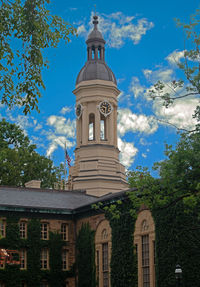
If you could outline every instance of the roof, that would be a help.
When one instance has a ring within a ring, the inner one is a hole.
[[[113,72],[112,71],[107,65],[104,61],[98,60],[94,60],[90,61],[87,61],[79,73],[76,80],[76,85],[83,81],[93,80],[98,79],[100,80],[111,81],[116,84],[117,84],[117,82]]]
[[[61,213],[70,214],[75,212],[75,210],[79,210],[85,207],[100,201],[108,201],[112,200],[121,196],[125,193],[124,191],[99,197],[94,196],[86,194],[84,191],[64,191],[49,189],[26,188],[14,187],[0,186],[0,209],[7,210],[31,210],[35,209],[38,210],[42,210],[42,212],[49,210],[50,213],[56,210],[56,212]]]
[[[24,188],[10,187],[0,186],[0,207],[6,206],[8,207],[12,207],[44,209],[48,209],[73,210],[82,206],[87,205],[93,203],[96,198],[95,196],[87,195],[83,192],[79,191],[60,191],[48,189],[48,190],[32,188]]]

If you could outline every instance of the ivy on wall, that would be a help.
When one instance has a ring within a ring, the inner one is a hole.
[[[182,200],[175,205],[162,209],[155,209],[151,211],[155,221],[156,239],[156,276],[157,286],[168,287],[172,287],[176,286],[175,271],[176,264],[180,264],[182,269],[182,275],[181,286],[186,287],[194,287],[199,286],[200,278],[200,237],[200,221],[198,215],[199,211],[197,207],[193,208],[188,208]]]
[[[78,279],[78,287],[95,287],[96,285],[95,270],[95,250],[94,237],[94,233],[91,229],[88,222],[84,224],[82,224],[82,226],[80,230],[78,235],[76,244],[77,250],[77,256],[76,263],[77,261]]]
[[[50,287],[62,287],[64,283],[67,278],[76,276],[73,269],[68,271],[62,271],[62,249],[66,244],[66,242],[62,241],[60,234],[50,232],[49,236],[49,240],[40,240],[40,221],[36,219],[32,219],[28,221],[27,239],[20,239],[19,232],[18,218],[14,218],[12,214],[6,218],[6,238],[2,238],[0,241],[0,245],[2,248],[19,250],[23,248],[27,250],[27,270],[20,270],[20,267],[16,265],[6,265],[5,269],[0,269],[0,280],[5,283],[6,287],[21,287],[22,282],[26,282],[28,287],[36,287],[40,286],[41,280],[47,280]],[[48,248],[49,252],[49,260],[50,270],[40,270],[40,253],[42,248]]]
[[[117,205],[106,208],[106,218],[109,220],[112,231],[112,241],[111,268],[111,286],[118,287],[130,287],[137,286],[137,255],[134,250],[133,239],[134,228],[135,222],[130,212],[131,207],[130,202],[127,201],[126,203],[120,203]]]

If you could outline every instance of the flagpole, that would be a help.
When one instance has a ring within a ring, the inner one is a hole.
[[[67,162],[66,155],[66,141],[65,143],[64,156],[65,160],[64,169],[64,191],[66,187],[66,175],[67,177],[66,164],[67,163],[66,160]]]

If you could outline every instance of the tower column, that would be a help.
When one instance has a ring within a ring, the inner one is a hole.
[[[100,114],[98,109],[96,107],[95,118],[95,124],[96,128],[95,133],[95,138],[97,143],[100,143],[100,125],[101,123],[100,118]]]
[[[88,143],[89,127],[88,128],[89,123],[87,109],[86,105],[83,110],[82,117],[82,144],[85,145]]]

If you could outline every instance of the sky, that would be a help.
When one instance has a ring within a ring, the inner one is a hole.
[[[199,1],[179,0],[162,1],[158,0],[122,1],[112,0],[108,1],[102,0],[80,0],[76,1],[60,0],[51,0],[49,10],[62,17],[77,28],[78,37],[71,37],[71,42],[66,45],[62,42],[57,49],[49,49],[45,54],[49,61],[49,69],[43,71],[43,77],[46,89],[42,91],[42,97],[39,101],[40,113],[34,112],[27,116],[23,115],[22,109],[16,108],[9,110],[4,106],[0,106],[0,118],[5,118],[10,122],[18,124],[37,146],[37,151],[42,155],[50,156],[56,166],[64,161],[64,148],[65,142],[73,164],[76,141],[75,96],[72,92],[75,88],[76,77],[86,61],[86,46],[85,41],[89,32],[93,26],[91,21],[95,8],[99,17],[99,28],[106,42],[106,62],[114,73],[118,84],[118,88],[121,92],[118,99],[118,144],[120,151],[120,160],[128,170],[133,170],[138,166],[152,167],[154,163],[164,159],[165,143],[175,145],[179,137],[176,128],[192,129],[196,121],[191,117],[198,102],[196,97],[184,98],[176,102],[167,109],[162,104],[160,100],[152,101],[148,95],[148,91],[159,79],[165,82],[170,93],[170,81],[178,79],[182,75],[177,67],[176,62],[182,59],[185,46],[185,37],[182,29],[177,27],[174,19],[178,18],[183,22],[188,22],[190,17],[200,5]]]

